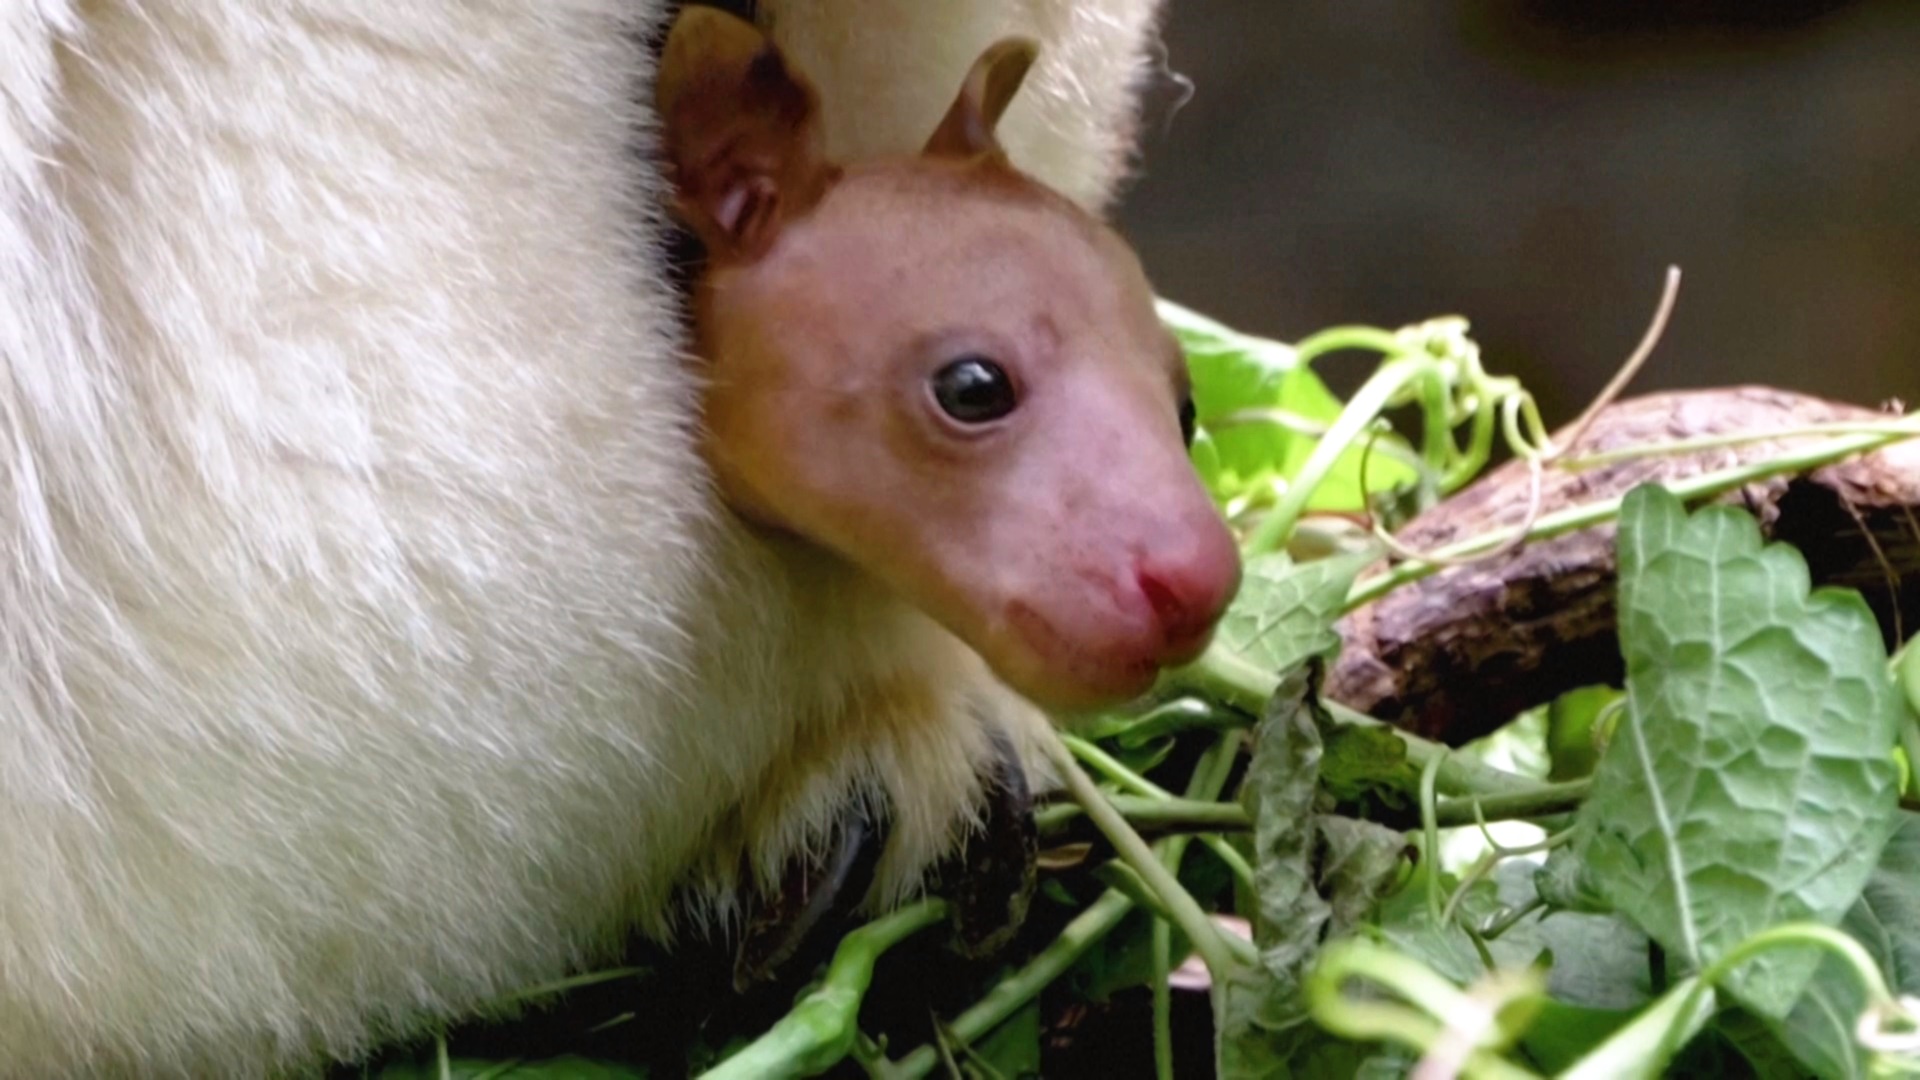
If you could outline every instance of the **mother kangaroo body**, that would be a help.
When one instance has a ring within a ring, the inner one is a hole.
[[[998,718],[1027,716],[958,699],[903,716],[847,682],[847,671],[958,662],[940,625],[825,578],[811,579],[724,514],[699,451],[697,388],[659,240],[665,181],[651,161],[650,46],[668,11],[663,0],[365,4],[349,0],[25,0],[0,8],[0,770],[0,1076],[256,1075],[346,1055],[603,955],[631,926],[668,933],[678,886],[723,911],[742,883],[821,843],[848,802],[877,794],[894,809],[877,896],[901,896],[974,822]],[[819,87],[827,153],[849,159],[919,147],[983,45],[1008,32],[1037,38],[1041,57],[998,134],[1021,167],[1090,209],[1106,203],[1130,152],[1135,87],[1157,0],[764,1],[758,21]]]

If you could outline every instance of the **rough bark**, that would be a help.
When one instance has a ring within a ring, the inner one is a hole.
[[[1456,745],[1485,734],[1515,714],[1580,686],[1618,682],[1624,673],[1616,639],[1614,526],[1605,525],[1547,540],[1471,565],[1451,568],[1399,589],[1349,616],[1340,627],[1346,646],[1326,685],[1333,700]],[[1909,441],[1811,473],[1756,482],[1723,497],[1754,512],[1769,538],[1792,543],[1806,556],[1814,583],[1858,588],[1878,615],[1890,645],[1920,628],[1920,441]],[[1889,414],[1762,386],[1653,394],[1616,403],[1599,415],[1575,453],[1743,431],[1776,430],[1811,424],[1887,419]],[[1579,472],[1549,469],[1543,480],[1542,513],[1618,495],[1644,482],[1675,480],[1777,455],[1792,441],[1768,441],[1671,457],[1641,458]],[[1524,465],[1508,463],[1411,522],[1397,536],[1422,551],[1519,523],[1526,515],[1530,485]]]

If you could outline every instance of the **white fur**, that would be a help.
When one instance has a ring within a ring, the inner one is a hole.
[[[819,87],[823,101],[825,148],[828,157],[844,160],[919,148],[945,112],[968,69],[986,45],[1007,34],[1026,33],[1042,42],[1040,56],[995,132],[1019,168],[1095,211],[1106,208],[1134,147],[1135,89],[1143,70],[1143,50],[1159,10],[1159,0],[789,0],[760,0],[761,20],[782,49]]]
[[[669,889],[690,879],[723,911],[743,851],[764,872],[821,838],[848,797],[884,789],[901,815],[883,891],[900,895],[973,819],[985,715],[1036,722],[941,631],[799,553],[751,542],[716,514],[691,443],[692,399],[670,293],[654,256],[658,179],[644,163],[650,69],[639,39],[663,15],[658,0],[360,0],[8,0],[0,5],[0,782],[0,1076],[248,1074],[344,1055],[599,957],[628,925],[667,933]],[[1126,162],[1133,72],[1156,0],[768,3],[775,34],[821,86],[836,154],[911,149],[931,128],[978,48],[1006,31],[1036,32],[1048,50],[1002,130],[1017,161],[1091,205],[1103,201]],[[932,700],[851,694],[897,669],[944,689]]]

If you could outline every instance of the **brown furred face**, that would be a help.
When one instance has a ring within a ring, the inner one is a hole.
[[[819,187],[782,203],[780,186],[752,188],[757,213],[727,217],[738,202],[715,196],[700,226],[714,256],[697,292],[699,346],[706,363],[706,450],[728,499],[747,518],[808,537],[877,577],[971,644],[1007,683],[1043,705],[1077,709],[1115,703],[1146,691],[1163,668],[1195,658],[1239,584],[1238,550],[1187,459],[1182,420],[1191,416],[1181,352],[1155,315],[1152,292],[1135,256],[1104,224],[1014,171],[990,144],[992,123],[1008,95],[1006,44],[984,59],[923,155],[823,172]],[[750,225],[750,242],[727,246]]]
[[[747,513],[824,543],[894,586],[976,648],[1008,683],[1042,702],[1072,707],[1124,699],[1146,690],[1161,668],[1196,656],[1238,583],[1238,553],[1186,458],[1181,419],[1187,384],[1179,350],[1154,314],[1151,291],[1130,250],[1098,223],[1007,178],[967,177],[994,165],[926,160],[852,170],[759,261],[712,273],[699,299],[703,355],[710,357],[707,448],[730,498]]]

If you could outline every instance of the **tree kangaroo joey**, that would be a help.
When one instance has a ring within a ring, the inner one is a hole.
[[[1163,668],[1195,658],[1238,585],[1238,551],[1185,456],[1192,419],[1183,355],[1155,314],[1152,291],[1133,252],[1100,220],[1013,167],[994,130],[1037,56],[1036,42],[1010,36],[985,49],[919,153],[839,165],[822,153],[819,97],[804,74],[751,24],[709,8],[690,8],[676,23],[664,49],[657,94],[676,209],[704,246],[707,261],[694,282],[694,332],[702,382],[703,450],[727,503],[786,572],[814,633],[836,637],[834,687],[813,739],[795,740],[786,767],[855,739],[881,745],[963,713],[984,722],[1001,755],[985,851],[1020,854],[1019,865],[969,860],[979,878],[961,880],[961,944],[987,950],[1020,919],[1032,880],[1027,784],[1040,705],[1069,709],[1114,704],[1145,691]],[[866,823],[852,815],[835,850],[773,892],[741,951],[742,980],[785,955],[830,901],[865,891],[873,865],[857,856]]]

